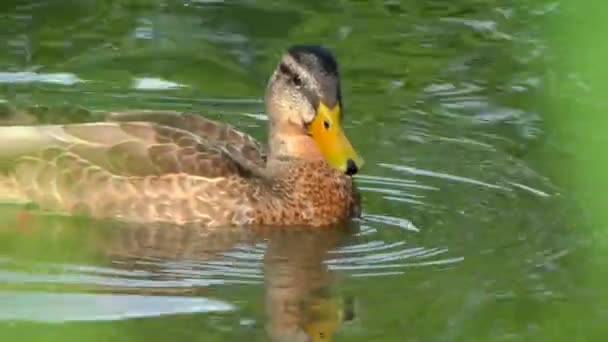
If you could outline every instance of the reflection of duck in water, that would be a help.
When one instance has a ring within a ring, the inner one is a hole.
[[[267,331],[273,341],[331,341],[335,333],[345,321],[352,320],[354,313],[352,300],[343,297],[333,290],[333,275],[324,263],[327,257],[327,252],[337,247],[342,240],[348,236],[348,230],[344,228],[316,230],[311,230],[304,227],[246,229],[237,227],[217,229],[202,228],[191,225],[183,225],[167,227],[139,226],[130,225],[127,229],[105,229],[107,234],[103,246],[103,252],[113,257],[174,259],[201,261],[216,259],[238,244],[255,244],[261,242],[267,242],[263,263],[266,302],[265,306],[268,317]]]
[[[333,275],[324,262],[327,258],[327,252],[335,248],[344,236],[344,232],[337,230],[311,231],[309,230],[291,231],[268,239],[268,247],[264,257],[264,274],[266,294],[266,310],[270,319],[267,325],[267,331],[274,341],[331,341],[335,332],[339,329],[344,321],[351,320],[353,315],[352,302],[333,292]]]
[[[13,126],[0,128],[0,159],[8,165],[8,174],[15,196],[34,201],[44,208],[71,213],[84,213],[98,218],[109,217],[136,222],[196,223],[206,226],[249,225],[305,225],[320,226],[342,221],[359,212],[359,201],[350,176],[358,171],[363,162],[354,151],[341,128],[341,100],[337,62],[329,51],[317,46],[294,46],[284,55],[270,79],[266,93],[266,107],[269,119],[269,147],[268,151],[251,137],[225,124],[190,114],[141,111],[114,113],[109,118],[111,122],[40,126]]]
[[[64,249],[66,245],[78,246],[95,260],[110,260],[113,268],[120,267],[139,271],[146,270],[153,278],[179,282],[182,272],[174,273],[166,269],[166,260],[180,268],[189,267],[188,278],[199,272],[208,274],[207,261],[222,260],[224,253],[229,252],[239,245],[255,245],[262,242],[266,243],[263,261],[266,318],[266,331],[273,341],[330,341],[343,322],[352,319],[352,302],[345,300],[334,290],[334,277],[324,262],[328,252],[334,249],[349,236],[353,227],[334,227],[330,229],[312,230],[305,227],[257,227],[253,229],[245,227],[225,227],[218,229],[194,225],[138,224],[44,215],[40,217],[34,214],[31,218],[30,230],[26,238],[31,241],[31,234],[36,234],[36,241],[45,241],[45,262],[49,261],[46,255],[53,254],[53,248]],[[124,293],[158,295],[197,295],[207,293],[207,287],[129,287],[104,286],[91,288],[82,284],[78,290],[109,293]],[[69,261],[73,264],[76,253],[72,252]],[[238,267],[230,274],[238,274]]]

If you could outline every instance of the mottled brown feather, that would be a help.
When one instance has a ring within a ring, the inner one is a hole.
[[[170,222],[175,223],[202,222],[208,226],[237,225],[324,225],[343,220],[352,215],[357,204],[349,197],[354,192],[351,178],[333,169],[323,160],[312,161],[296,159],[280,160],[266,169],[263,160],[245,156],[228,152],[226,148],[230,139],[237,145],[233,150],[241,151],[245,145],[260,151],[251,138],[243,134],[210,134],[220,141],[183,130],[180,125],[164,126],[156,122],[140,122],[118,121],[95,124],[73,124],[40,129],[36,134],[44,135],[45,145],[20,154],[16,159],[8,180],[20,194],[48,209],[65,212],[84,214],[99,218],[109,217],[136,222]],[[204,122],[202,118],[198,125],[202,127]],[[213,131],[208,124],[206,131]],[[225,132],[233,129],[224,127]]]
[[[212,143],[222,147],[228,151],[232,156],[236,156],[247,164],[250,163],[259,167],[263,167],[267,159],[268,152],[265,147],[251,136],[238,130],[229,124],[209,119],[193,113],[170,111],[140,110],[130,110],[132,111],[112,112],[108,113],[107,120],[111,121],[130,122],[134,121],[153,122],[165,126],[177,128],[188,131],[200,137],[203,137]]]

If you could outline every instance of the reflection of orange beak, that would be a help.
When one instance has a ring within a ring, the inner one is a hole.
[[[308,307],[306,308],[308,316],[303,328],[309,337],[311,342],[324,341],[322,342],[332,341],[335,334],[343,324],[348,321],[352,321],[354,317],[354,304],[352,298],[348,298],[332,296],[328,298],[314,298]]]
[[[309,128],[309,132],[317,144],[320,150],[330,165],[344,173],[353,166],[351,164],[349,168],[349,161],[350,159],[358,171],[364,163],[363,159],[357,155],[351,144],[347,138],[341,126],[341,109],[339,104],[331,109],[321,102],[318,107],[316,115]]]

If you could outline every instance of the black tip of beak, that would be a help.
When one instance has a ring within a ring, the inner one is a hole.
[[[348,159],[346,165],[346,174],[350,176],[351,176],[357,173],[358,172],[358,168],[354,161],[352,159]]]

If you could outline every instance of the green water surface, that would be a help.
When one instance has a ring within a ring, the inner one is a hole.
[[[608,315],[585,212],[569,188],[563,158],[573,151],[545,123],[556,73],[552,66],[559,51],[548,40],[546,23],[555,23],[560,7],[553,1],[463,0],[344,1],[62,0],[3,0],[0,4],[0,102],[4,123],[33,122],[64,123],[99,119],[102,111],[137,108],[194,111],[232,124],[264,141],[267,134],[262,100],[265,84],[281,53],[294,43],[318,43],[331,47],[340,61],[347,134],[367,163],[355,180],[363,195],[363,217],[345,230],[314,232],[294,229],[258,232],[236,228],[210,232],[189,228],[136,226],[35,213],[24,230],[18,204],[1,205],[0,244],[0,341],[342,341],[597,341],[606,336]],[[573,88],[582,87],[575,76],[566,79]]]

